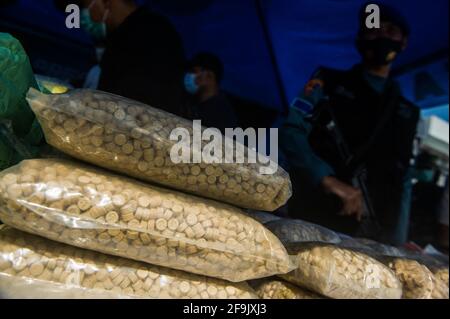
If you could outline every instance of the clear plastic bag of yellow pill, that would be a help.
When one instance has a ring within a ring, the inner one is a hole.
[[[443,282],[444,282],[447,287],[447,291],[448,290],[449,284],[449,267],[447,266],[441,266],[437,267],[433,267],[431,270],[435,276]]]
[[[0,174],[0,219],[10,226],[68,244],[158,265],[236,282],[288,272],[293,268],[286,250],[279,240],[258,222],[242,214],[241,210],[229,205],[148,185],[128,178],[111,174],[99,169],[72,162],[57,159],[51,160],[26,160]]]
[[[260,157],[261,161],[254,163],[249,163],[248,149],[244,148],[242,144],[221,148],[222,152],[216,151],[215,158],[218,163],[204,160],[206,151],[203,147],[210,143],[200,138],[194,139],[193,122],[137,102],[118,96],[107,93],[89,90],[76,90],[60,95],[46,95],[32,89],[28,93],[27,98],[43,129],[48,143],[60,150],[76,158],[134,177],[205,197],[211,198],[241,207],[268,211],[272,211],[285,204],[291,195],[291,186],[289,175],[272,160],[264,164],[268,157]],[[175,128],[182,129],[189,137],[187,153],[191,163],[173,163],[173,147],[179,143],[170,138]],[[227,152],[235,159],[242,155],[245,162],[224,164]],[[269,167],[277,169],[274,174],[263,174]]]
[[[222,280],[210,278],[146,264],[77,248],[25,233],[6,227],[0,230],[0,297],[7,298],[107,299],[141,298],[154,299],[252,299],[257,297],[251,288],[245,283],[233,284]]]
[[[431,295],[431,299],[449,299],[449,288],[448,283],[447,283],[441,278],[437,275],[433,273],[433,278],[432,276],[434,287]]]
[[[280,276],[288,281],[330,298],[339,299],[399,299],[402,295],[402,285],[391,270],[386,266],[378,261],[362,253],[354,251],[334,245],[318,244],[295,244],[288,247],[289,252],[297,258],[297,267],[293,272]]]
[[[379,259],[385,264],[390,267],[402,284],[403,290],[402,299],[432,299],[433,291],[435,289],[435,285],[433,281],[433,275],[428,268],[413,260],[405,258],[398,258],[387,257]]]
[[[409,252],[407,254],[407,258],[413,260],[417,262],[431,271],[433,284],[433,290],[431,294],[431,299],[449,299],[449,272],[448,259],[443,256],[431,255],[421,253]]]
[[[418,258],[415,260],[412,255],[407,252],[397,248],[366,239],[357,238],[355,239],[348,239],[341,242],[340,246],[345,248],[363,253],[380,262],[391,269],[402,285],[402,299],[448,299],[448,289],[442,281],[437,278],[424,262],[427,258]]]

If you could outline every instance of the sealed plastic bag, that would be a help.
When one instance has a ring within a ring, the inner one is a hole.
[[[369,239],[359,238],[354,239],[354,240],[368,247],[369,248],[375,253],[379,255],[393,257],[405,257],[405,253],[401,251],[401,250],[397,248],[392,246],[379,243]]]
[[[448,288],[449,284],[449,269],[448,267],[444,267],[442,268],[438,268],[432,269],[434,275],[439,279],[444,282],[447,286]]]
[[[304,289],[284,281],[273,279],[267,279],[255,284],[255,290],[257,295],[262,299],[323,299],[323,297]]]
[[[448,268],[449,270],[448,261],[448,256],[438,255],[432,255],[420,253],[410,252],[406,253],[408,259],[412,259],[425,266],[432,272],[433,276],[432,276],[434,287],[432,294],[433,299],[449,299]]]
[[[308,245],[303,244],[289,246],[290,253],[296,255],[298,267],[292,272],[286,275],[281,276],[283,279],[325,296],[336,299],[399,299],[402,295],[402,285],[390,269],[376,260],[364,254],[350,250],[331,245],[324,245],[314,244]]]
[[[437,276],[433,274],[432,280],[433,278],[433,290],[431,296],[432,299],[449,299],[449,287],[447,283],[446,283]]]
[[[423,262],[423,260],[428,260],[428,265],[430,260],[427,258],[421,258],[416,256],[416,261],[408,253],[394,247],[378,243],[371,240],[359,239],[343,240],[340,245],[342,247],[364,253],[387,266],[392,270],[401,283],[403,288],[402,299],[445,299],[449,295],[444,292],[449,290],[445,289],[442,281],[436,278],[432,272]]]
[[[433,275],[428,268],[414,260],[398,258],[394,258],[387,262],[387,263],[392,270],[403,285],[403,294],[402,298],[407,299],[432,299],[433,291],[435,287]]]
[[[205,299],[258,298],[246,283],[234,284],[224,281],[146,264],[122,258],[105,255],[55,242],[39,237],[21,232],[5,226],[0,232],[0,297],[5,298],[48,298],[103,299],[110,298]]]
[[[288,174],[280,167],[274,175],[262,175],[263,165],[248,163],[247,152],[242,148],[223,148],[221,157],[216,153],[216,159],[222,163],[226,153],[245,156],[246,161],[242,164],[207,164],[203,160],[196,164],[174,163],[171,158],[171,152],[178,141],[171,140],[170,136],[175,128],[184,128],[189,136],[188,152],[192,162],[204,153],[196,146],[204,146],[208,143],[203,140],[194,145],[193,123],[168,113],[134,101],[106,93],[88,90],[76,90],[60,95],[44,95],[35,90],[30,90],[27,97],[42,126],[48,143],[68,154],[82,160],[144,180],[157,183],[184,191],[247,208],[271,211],[285,204],[291,195],[291,186]]]
[[[29,160],[0,173],[0,218],[4,223],[19,229],[72,245],[199,274],[235,281],[259,278],[290,271],[292,267],[286,250],[277,238],[259,223],[242,214],[240,210],[228,205],[147,185],[124,177],[112,175],[101,170],[62,160]]]
[[[246,211],[245,214],[250,217],[263,224],[265,224],[269,222],[281,219],[281,217],[279,217],[273,214],[264,212],[254,211]]]
[[[403,299],[448,299],[449,297],[448,285],[443,281],[432,273],[426,266],[414,260],[405,258],[388,258],[386,264],[392,269],[403,286]],[[386,260],[385,258],[380,258],[380,260]]]
[[[449,269],[448,264],[442,261],[427,255],[422,255],[419,257],[417,257],[417,261],[422,264],[426,266],[432,272],[433,276],[432,276],[434,287],[432,294],[432,299],[449,299]]]
[[[324,227],[314,224],[299,220],[285,219],[280,219],[266,223],[265,222],[265,227],[278,237],[283,244],[288,245],[292,243],[306,243],[310,242],[335,244],[340,242],[341,240],[338,234]]]

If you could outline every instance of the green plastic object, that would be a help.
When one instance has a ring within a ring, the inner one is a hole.
[[[38,88],[28,56],[19,41],[9,34],[5,33],[0,33],[0,143],[0,170],[15,164],[26,158],[30,158],[38,156],[40,147],[44,141],[43,133],[34,115],[25,98],[27,92],[31,87]]]

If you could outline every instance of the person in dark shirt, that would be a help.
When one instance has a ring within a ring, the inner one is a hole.
[[[407,241],[412,182],[411,175],[411,165],[414,161],[414,144],[420,112],[418,108],[403,97],[398,84],[390,75],[392,65],[398,55],[405,50],[410,32],[408,23],[395,8],[379,4],[381,13],[381,28],[369,29],[365,26],[366,14],[363,6],[360,16],[360,28],[357,39],[357,47],[362,56],[362,62],[349,70],[338,70],[322,67],[316,71],[290,109],[289,115],[280,132],[281,147],[289,161],[294,194],[289,203],[289,215],[317,223],[349,235],[369,237],[389,244],[402,245]],[[381,227],[380,232],[375,227],[363,229],[361,222],[364,214],[369,212],[369,206],[373,206]],[[340,130],[341,139],[336,137],[336,127]],[[366,181],[364,188],[360,180]],[[343,159],[343,152],[348,153]]]
[[[184,81],[186,90],[190,95],[188,103],[187,117],[192,120],[201,120],[203,126],[217,128],[225,135],[225,128],[234,128],[238,127],[238,122],[233,107],[225,94],[220,88],[220,83],[223,77],[224,69],[223,64],[217,56],[209,53],[199,53],[188,62],[187,72]]]
[[[100,63],[101,71],[98,88],[100,90],[116,94],[136,100],[157,108],[176,114],[180,113],[184,93],[182,84],[185,62],[185,56],[181,38],[169,20],[162,16],[150,11],[145,7],[139,7],[134,0],[87,0],[75,1],[71,0],[66,2],[78,4],[83,8],[82,12],[81,23],[82,28],[89,32],[96,41],[105,41],[105,52]]]

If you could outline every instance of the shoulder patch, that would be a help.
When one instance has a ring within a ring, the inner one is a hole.
[[[304,88],[304,92],[303,92],[305,96],[311,96],[317,88],[318,89],[322,89],[324,86],[324,82],[322,79],[316,78],[312,78],[314,79],[309,80],[305,86]]]

